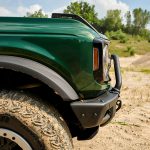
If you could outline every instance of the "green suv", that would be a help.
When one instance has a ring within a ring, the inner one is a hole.
[[[54,149],[69,150],[73,149],[72,138],[76,137],[80,140],[85,140],[90,139],[97,133],[99,128],[107,124],[114,116],[121,106],[121,101],[118,100],[122,82],[118,57],[115,55],[110,55],[108,50],[109,42],[106,36],[99,33],[84,19],[76,15],[54,13],[51,18],[0,17],[0,149],[31,150],[47,150]],[[111,86],[110,81],[109,70],[111,66],[112,61],[114,65],[116,83],[114,87]]]

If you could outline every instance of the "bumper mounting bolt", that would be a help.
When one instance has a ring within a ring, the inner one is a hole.
[[[96,113],[94,113],[94,116],[97,117],[99,115]]]
[[[85,114],[81,114],[82,117],[85,117]]]

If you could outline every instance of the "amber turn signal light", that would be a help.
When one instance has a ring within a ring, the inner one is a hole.
[[[99,69],[99,49],[98,48],[94,48],[93,51],[93,71],[95,71]]]

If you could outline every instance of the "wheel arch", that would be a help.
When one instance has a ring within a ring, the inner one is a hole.
[[[59,94],[64,101],[68,101],[75,100],[79,99],[79,97],[75,90],[72,87],[67,81],[56,72],[50,68],[42,64],[32,60],[25,58],[14,56],[1,55],[0,58],[0,68],[3,68],[12,70],[24,73],[37,79],[51,88]]]

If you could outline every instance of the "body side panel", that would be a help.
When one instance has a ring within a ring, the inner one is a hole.
[[[50,68],[59,74],[75,89],[77,93],[81,93],[84,98],[88,97],[94,97],[99,91],[107,88],[107,84],[99,84],[94,80],[93,73],[93,39],[99,35],[81,23],[77,21],[69,19],[48,19],[14,18],[5,18],[0,17],[0,55],[16,56],[18,57],[27,58],[40,63]]]

